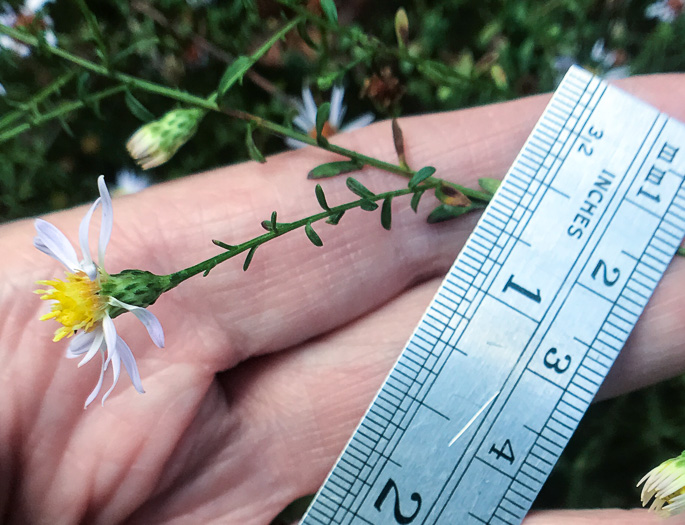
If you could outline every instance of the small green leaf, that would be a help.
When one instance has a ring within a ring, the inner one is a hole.
[[[315,192],[317,200],[319,204],[324,210],[329,211],[330,209],[329,205],[327,203],[324,192],[320,184],[317,184],[315,188]]]
[[[299,35],[305,43],[308,46],[314,50],[318,50],[319,46],[312,40],[308,32],[306,22],[302,22],[297,25],[297,30]]]
[[[484,209],[487,205],[484,203],[473,202],[468,206],[457,207],[444,204],[438,206],[430,213],[427,219],[427,223],[437,223],[453,219],[461,216],[471,211],[478,209]]]
[[[412,196],[410,205],[412,210],[416,213],[418,210],[418,206],[421,198],[424,193],[425,189],[417,192]]]
[[[326,223],[333,225],[337,225],[343,216],[345,212],[341,211],[331,215],[326,221]]]
[[[251,121],[247,126],[246,136],[245,140],[248,153],[251,159],[260,163],[266,163],[265,157],[257,147],[255,143],[253,137],[253,133],[254,125]]]
[[[239,81],[241,82],[244,75],[248,70],[252,64],[251,58],[241,55],[234,60],[228,67],[221,78],[217,91],[217,103],[220,103],[220,101],[234,84]]]
[[[413,188],[425,180],[431,177],[437,170],[433,167],[428,166],[422,168],[416,172],[409,182],[408,185],[409,188]]]
[[[384,199],[382,206],[381,215],[381,223],[384,229],[389,230],[391,229],[391,222],[392,218],[391,213],[392,213],[391,206],[392,197],[389,196]]]
[[[365,199],[373,199],[375,196],[375,194],[369,190],[357,180],[349,176],[346,180],[346,184],[349,190],[357,195]]]
[[[155,120],[155,116],[139,101],[135,97],[128,89],[125,93],[125,102],[128,108],[134,116],[140,120],[146,123]]]
[[[58,120],[62,128],[69,137],[74,138],[74,134],[66,120],[64,116],[64,115],[58,117]]]
[[[233,249],[235,246],[227,244],[221,241],[213,239],[212,242],[214,244],[217,246],[229,251]]]
[[[257,246],[253,246],[249,251],[246,257],[245,261],[243,265],[243,271],[247,270],[251,262],[255,252],[257,248]]]
[[[364,166],[356,161],[336,161],[317,166],[308,173],[307,177],[310,179],[316,179],[332,177],[341,174],[349,173],[359,170]]]
[[[263,220],[262,222],[261,220],[260,226],[265,230],[270,232],[273,231],[271,223],[267,220]]]
[[[478,183],[481,188],[489,194],[494,195],[501,183],[501,181],[497,179],[491,178],[479,178]]]
[[[377,209],[378,208],[378,204],[376,202],[368,200],[363,200],[360,204],[360,208],[365,211],[373,211]]]
[[[337,24],[338,22],[338,18],[337,9],[335,4],[333,0],[320,0],[320,4],[323,11],[327,19],[332,23]]]
[[[325,102],[318,108],[316,116],[316,138],[318,142],[326,141],[326,138],[322,136],[323,129],[328,120],[330,113],[330,102]]]
[[[323,246],[323,243],[321,239],[318,235],[314,230],[310,222],[305,225],[305,232],[310,241],[316,246],[319,247]]]
[[[273,211],[271,215],[270,221],[272,229],[275,233],[277,230],[278,225],[277,222],[277,212],[275,211]]]

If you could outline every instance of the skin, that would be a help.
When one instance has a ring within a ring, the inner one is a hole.
[[[30,219],[0,226],[0,488],[0,519],[10,523],[218,523],[266,525],[289,501],[318,489],[477,220],[476,214],[447,224],[427,225],[423,219],[432,205],[427,194],[416,218],[406,202],[395,201],[392,232],[383,231],[377,218],[362,211],[349,212],[337,227],[316,225],[325,247],[315,249],[301,231],[269,243],[258,250],[249,271],[242,273],[242,258],[217,266],[206,279],[198,276],[163,296],[150,309],[165,327],[166,349],[155,348],[143,328],[130,313],[116,319],[117,329],[135,353],[147,394],[137,394],[124,374],[104,408],[97,401],[84,412],[83,403],[98,379],[98,359],[80,369],[64,356],[66,342],[51,343],[57,323],[36,320],[48,307],[32,293],[36,280],[63,276],[61,265],[32,248],[33,224]],[[114,199],[115,226],[105,265],[110,274],[132,267],[167,274],[218,253],[212,238],[235,244],[262,232],[259,223],[275,209],[285,221],[317,211],[312,182],[304,177],[310,168],[335,158],[326,152],[308,148],[271,157],[266,165],[251,163],[229,167],[149,188],[140,194]],[[402,119],[408,162],[413,166],[434,165],[439,175],[473,187],[478,176],[502,177],[542,112],[548,95],[474,109]],[[685,371],[685,305],[681,298],[685,283],[685,259],[674,260],[599,395],[612,397]],[[620,86],[684,121],[685,76],[670,75],[627,79]],[[525,525],[655,524],[661,520],[643,510],[533,512]],[[395,158],[388,121],[336,138],[339,144],[394,162]],[[406,180],[367,168],[356,176],[374,191],[403,187]],[[75,243],[84,207],[47,216]],[[342,178],[323,181],[329,204],[350,199]]]

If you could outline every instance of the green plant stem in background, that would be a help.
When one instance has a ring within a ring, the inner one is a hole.
[[[299,228],[305,227],[319,221],[341,216],[346,211],[364,206],[370,202],[382,201],[406,195],[422,193],[436,184],[427,182],[417,186],[375,194],[353,201],[329,208],[323,211],[303,218],[293,222],[276,223],[276,228],[252,239],[237,245],[228,245],[218,241],[213,241],[219,246],[224,247],[226,251],[193,266],[169,275],[170,283],[170,289],[193,276],[202,273],[206,276],[215,266],[241,253],[255,249],[269,241]]]
[[[15,136],[27,131],[34,126],[39,125],[47,121],[60,118],[76,110],[81,109],[101,100],[123,92],[127,89],[125,85],[118,85],[90,95],[81,100],[69,102],[64,102],[58,107],[51,111],[41,114],[31,116],[31,122],[23,123],[8,130],[0,133],[0,143],[7,141]]]
[[[53,82],[38,93],[27,102],[19,104],[20,109],[11,112],[0,118],[0,129],[7,127],[10,124],[20,119],[37,111],[37,106],[49,97],[53,93],[58,91],[77,75],[73,72],[68,72],[58,78]]]
[[[43,46],[42,50],[94,73],[120,82],[123,86],[116,86],[122,91],[127,87],[166,97],[188,105],[220,113],[249,122],[263,129],[284,137],[290,137],[301,142],[344,156],[356,161],[361,165],[366,165],[410,178],[416,173],[407,167],[390,163],[332,144],[327,141],[318,141],[306,134],[240,110],[222,107],[215,102],[215,95],[205,98],[196,96],[187,92],[168,87],[112,70],[57,47]],[[39,45],[38,38],[17,29],[0,24],[0,34],[5,34],[25,44],[35,47]],[[431,183],[438,181],[459,191],[468,197],[486,201],[492,199],[490,194],[440,179],[432,178]],[[301,20],[297,17],[276,34],[283,36],[286,26],[288,30]],[[53,118],[66,114],[64,110]],[[82,107],[74,103],[74,109]],[[24,132],[29,127],[21,127]],[[272,38],[269,45],[276,41]]]

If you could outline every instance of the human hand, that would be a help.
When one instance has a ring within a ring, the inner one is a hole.
[[[478,218],[474,214],[449,223],[430,225],[397,201],[390,233],[362,212],[348,213],[337,227],[318,228],[325,247],[315,249],[303,235],[291,234],[261,247],[246,274],[240,261],[230,261],[162,296],[151,309],[165,328],[167,348],[158,350],[132,315],[116,319],[117,328],[135,354],[147,394],[139,395],[124,377],[103,407],[96,403],[84,411],[82,407],[99,374],[97,363],[77,370],[75,362],[63,358],[67,342],[51,343],[56,324],[37,320],[46,307],[33,293],[37,280],[63,276],[61,266],[32,247],[33,221],[20,221],[0,227],[0,502],[0,515],[10,523],[216,523],[265,525],[292,500],[318,488],[397,356]],[[308,170],[333,156],[309,148],[276,156],[265,165],[243,164],[153,187],[138,195],[114,200],[115,226],[105,266],[110,273],[136,267],[159,274],[170,273],[218,253],[210,238],[236,243],[260,233],[259,222],[276,209],[285,221],[317,210],[312,183],[304,178]],[[439,176],[473,186],[480,176],[503,176],[545,106],[547,95],[470,110],[402,119],[408,160],[412,166],[435,165]],[[685,260],[675,259],[599,394],[610,397],[685,371],[683,300]],[[685,76],[630,78],[620,85],[682,121],[685,117]],[[656,524],[659,519],[645,511],[532,512],[525,525],[602,523],[628,525]],[[341,144],[390,161],[395,157],[387,121],[337,139]],[[372,190],[400,187],[406,182],[393,175],[366,170],[356,176]],[[48,216],[75,244],[83,208]],[[342,178],[324,182],[330,204],[349,197]]]

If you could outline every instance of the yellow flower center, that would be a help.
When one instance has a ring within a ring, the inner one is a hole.
[[[41,294],[41,299],[57,301],[52,305],[51,312],[42,316],[40,320],[54,319],[63,325],[55,333],[53,341],[58,341],[65,337],[70,337],[78,330],[90,331],[105,315],[107,307],[107,302],[100,294],[100,287],[99,280],[91,280],[82,270],[75,273],[65,272],[67,279],[63,281],[58,279],[37,281],[37,284],[51,287],[51,289],[34,291]]]

